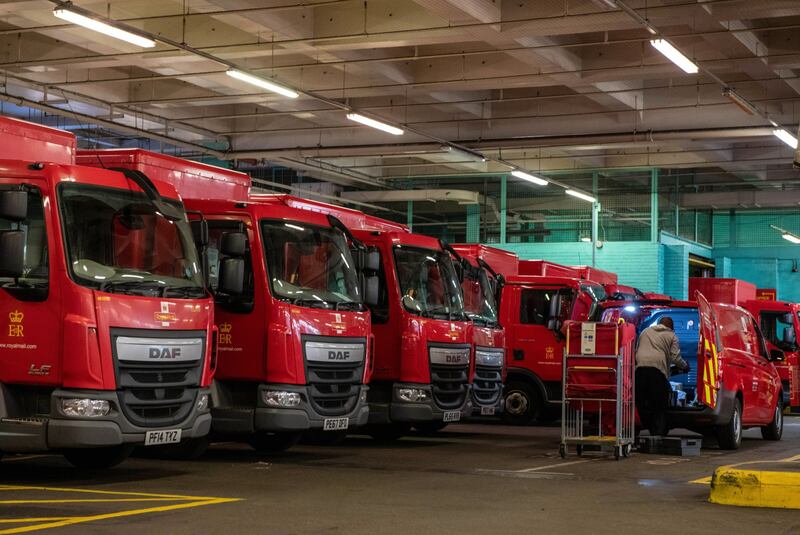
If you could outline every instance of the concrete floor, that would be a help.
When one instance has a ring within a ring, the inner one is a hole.
[[[390,445],[380,445],[367,438],[351,437],[343,445],[328,447],[300,445],[280,456],[266,458],[239,444],[218,444],[199,462],[170,462],[135,457],[112,471],[88,473],[71,468],[58,456],[4,458],[0,470],[4,492],[0,493],[0,534],[45,529],[54,534],[103,533],[127,534],[350,533],[595,533],[772,533],[800,533],[800,511],[736,508],[707,504],[708,483],[691,482],[709,476],[716,466],[764,459],[781,460],[800,454],[800,418],[788,418],[783,442],[763,442],[757,430],[747,432],[743,448],[735,453],[706,448],[700,457],[686,458],[635,454],[629,459],[615,462],[612,457],[568,457],[565,461],[556,455],[560,429],[467,424],[453,425],[433,438],[412,436]]]

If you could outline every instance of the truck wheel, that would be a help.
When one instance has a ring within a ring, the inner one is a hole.
[[[721,449],[728,450],[735,450],[740,447],[742,438],[742,405],[741,401],[737,399],[734,406],[730,421],[726,425],[717,426],[716,431],[718,442]]]
[[[763,439],[776,441],[781,440],[782,436],[784,422],[783,415],[783,404],[779,401],[777,401],[772,421],[767,425],[761,427],[761,434]]]
[[[541,396],[534,386],[526,382],[518,381],[511,381],[506,385],[504,397],[504,407],[502,417],[504,423],[512,425],[526,425],[536,422],[540,417],[542,413],[543,401]]]
[[[449,422],[437,421],[432,421],[426,422],[415,423],[413,427],[417,431],[421,434],[426,435],[432,435],[442,430],[448,426]]]
[[[398,423],[392,423],[390,424],[377,424],[368,426],[366,430],[367,434],[377,441],[382,442],[392,442],[398,440],[408,433],[411,425]]]
[[[111,468],[121,463],[128,458],[134,449],[134,445],[126,444],[116,446],[95,448],[70,449],[63,451],[63,455],[69,463],[78,468],[83,469],[104,469]]]
[[[252,448],[261,453],[276,453],[284,451],[295,445],[302,438],[303,432],[257,432],[248,438],[248,443]]]

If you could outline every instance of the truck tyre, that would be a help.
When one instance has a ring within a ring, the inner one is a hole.
[[[740,447],[742,438],[742,404],[740,400],[736,399],[730,420],[726,425],[717,426],[716,431],[717,438],[720,448],[726,450],[735,450]]]
[[[528,382],[518,381],[511,380],[506,386],[504,396],[504,406],[502,415],[502,419],[504,423],[512,425],[526,425],[537,422],[541,416],[544,403],[542,397],[536,388]]]
[[[111,468],[121,463],[129,457],[135,446],[130,444],[122,444],[122,445],[98,448],[70,449],[63,451],[63,455],[69,463],[77,468],[84,469],[104,469]]]
[[[431,421],[425,422],[415,423],[413,427],[418,432],[423,435],[432,435],[446,428],[449,424],[448,422],[438,421]]]
[[[761,427],[761,434],[763,439],[775,441],[781,440],[782,437],[784,421],[783,416],[783,404],[779,401],[777,401],[772,420],[768,425]]]
[[[297,444],[302,437],[303,432],[257,432],[248,438],[248,443],[252,448],[261,453],[278,453],[286,450]]]
[[[391,423],[389,424],[377,424],[368,426],[366,430],[367,434],[375,440],[379,442],[392,442],[397,440],[408,434],[410,428],[410,424],[396,423]]]

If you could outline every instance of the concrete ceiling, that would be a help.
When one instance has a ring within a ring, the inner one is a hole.
[[[54,2],[42,0],[0,1],[0,99],[193,151],[230,159],[268,161],[293,168],[311,176],[359,189],[392,189],[431,176],[483,176],[510,171],[498,161],[482,162],[459,151],[442,151],[442,142],[452,142],[532,171],[638,168],[652,166],[714,170],[714,179],[745,190],[772,191],[797,187],[798,173],[792,170],[793,151],[771,135],[771,128],[765,118],[745,113],[721,93],[720,79],[756,105],[761,113],[797,132],[800,110],[800,1],[786,0],[624,0],[711,74],[686,75],[649,45],[650,34],[636,19],[607,0],[176,0],[76,1],[75,5],[163,38],[155,48],[145,50],[68,24],[52,16]],[[280,97],[225,76],[226,62],[303,92],[297,100]],[[344,107],[369,113],[407,128],[405,135],[391,136],[346,120]]]

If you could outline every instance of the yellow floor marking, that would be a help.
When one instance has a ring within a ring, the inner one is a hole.
[[[779,462],[791,462],[800,461],[800,455],[796,455],[791,457],[779,460]]]
[[[0,519],[0,524],[17,523],[24,523],[43,522],[56,521],[67,520],[75,517],[34,517],[32,518],[24,518],[4,519]]]
[[[184,498],[118,498],[116,499],[28,499],[6,500],[0,501],[0,505],[19,504],[54,504],[77,503],[117,503],[132,502],[175,501],[188,501]]]
[[[712,476],[707,476],[702,478],[701,478],[690,481],[687,483],[696,484],[710,485],[712,478]]]
[[[236,498],[226,498],[131,492],[93,490],[85,489],[45,487],[2,485],[0,490],[35,491],[94,494],[109,496],[122,496],[118,498],[88,499],[56,499],[6,500],[0,501],[0,505],[16,504],[53,504],[141,502],[149,501],[182,502],[158,506],[86,516],[74,516],[0,519],[0,524],[17,524],[30,523],[34,525],[0,528],[0,535],[25,533],[109,519],[227,503],[241,501]]]

